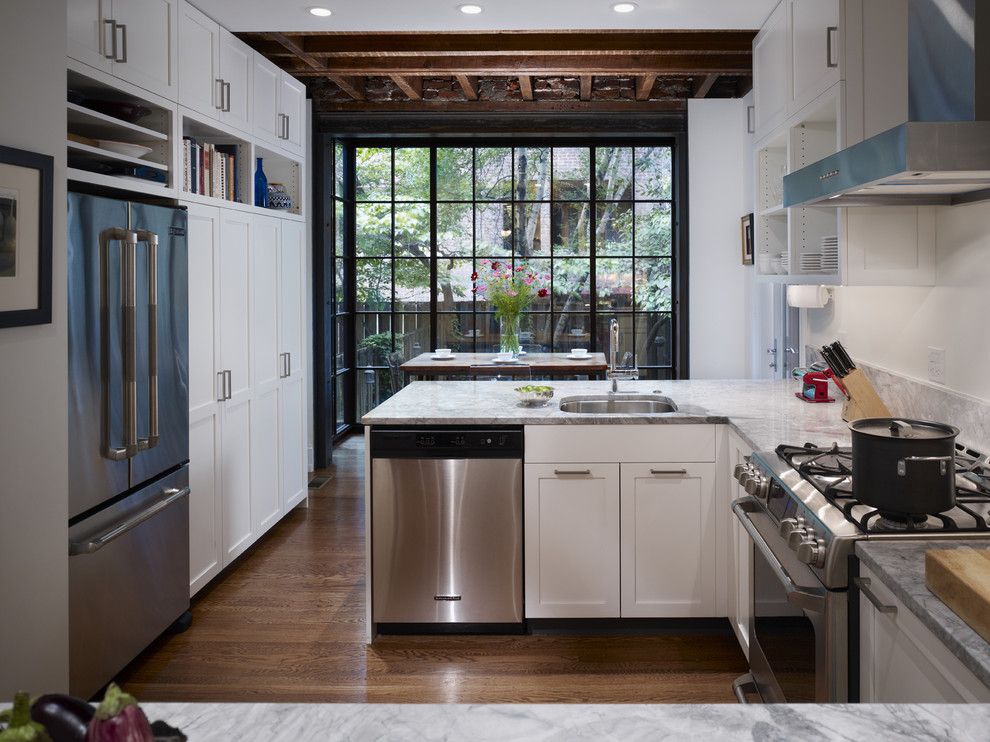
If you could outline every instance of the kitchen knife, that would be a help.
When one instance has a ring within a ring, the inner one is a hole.
[[[832,344],[832,348],[836,353],[836,354],[839,359],[847,369],[846,373],[856,368],[856,367],[850,356],[842,344],[838,340]]]
[[[833,372],[838,376],[843,376],[840,372],[841,365],[829,346],[822,346],[820,351],[823,358]]]
[[[843,377],[847,375],[851,370],[837,349],[834,343],[828,346],[831,356],[836,362],[837,366],[833,367],[833,369],[839,376]]]

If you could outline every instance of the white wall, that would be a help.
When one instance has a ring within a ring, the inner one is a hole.
[[[65,161],[66,9],[64,0],[4,0],[0,16],[0,144],[50,155],[55,157],[53,324],[0,330],[0,534],[0,699],[8,699],[20,688],[36,693],[66,689],[68,672],[67,443],[66,210]]]
[[[990,332],[987,328],[987,319],[990,315],[990,203],[937,208],[937,281],[934,287],[844,287],[836,289],[833,303],[824,310],[808,310],[806,342],[819,345],[840,338],[854,357],[900,374],[922,380],[928,380],[928,346],[946,348],[945,386],[952,390],[990,401]]]
[[[688,100],[689,246],[690,276],[689,292],[690,378],[746,378],[750,376],[750,335],[752,304],[753,267],[741,264],[740,218],[752,210],[750,138],[746,131],[746,101],[737,99]]]

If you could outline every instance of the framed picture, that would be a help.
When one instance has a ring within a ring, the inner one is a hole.
[[[754,215],[751,213],[741,218],[741,231],[742,265],[754,265],[754,243],[753,220]]]
[[[0,146],[0,328],[50,323],[52,300],[53,179],[53,157]]]

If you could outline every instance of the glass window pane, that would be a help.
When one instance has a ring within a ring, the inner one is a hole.
[[[349,317],[344,316],[335,318],[335,340],[334,357],[335,371],[339,371],[347,367],[346,352],[350,350],[350,341],[348,329],[348,324]]]
[[[439,256],[471,256],[473,252],[473,206],[469,203],[438,203],[436,207],[437,211],[437,250]]]
[[[542,259],[516,260],[515,267],[524,267],[528,269],[525,273],[532,273],[535,277],[534,286],[547,288],[548,292],[547,297],[534,296],[528,311],[551,311],[551,299],[549,292],[551,281],[551,259],[541,258]]]
[[[403,311],[430,312],[430,261],[428,257],[421,259],[396,259],[395,265],[394,311],[399,312]]]
[[[473,263],[471,259],[446,259],[437,260],[437,305],[438,311],[447,311],[470,312],[473,307],[473,284],[471,277],[473,270]]]
[[[356,201],[387,201],[391,199],[391,183],[392,175],[391,148],[356,148],[355,153],[356,162],[355,167]]]
[[[475,168],[476,176],[475,188],[477,201],[505,201],[511,199],[512,183],[512,148],[478,148],[476,152]]]
[[[636,203],[636,255],[643,256],[672,256],[672,225],[670,204],[662,203]]]
[[[437,148],[437,200],[442,201],[470,201],[472,196],[473,149],[469,148]]]
[[[475,332],[476,352],[482,353],[497,352],[499,349],[499,324],[493,313],[487,312],[479,312],[476,316]],[[481,309],[480,301],[477,308]]]
[[[430,206],[427,202],[423,204],[395,204],[395,220],[394,251],[396,257],[417,257],[428,258],[430,254]]]
[[[654,147],[650,148],[635,148],[635,193],[637,199],[650,200],[668,200],[672,198],[672,163],[670,147]]]
[[[347,423],[345,411],[345,385],[350,381],[350,374],[345,374],[335,378],[334,382],[335,410],[335,428],[339,429]]]
[[[386,355],[392,350],[391,319],[391,314],[356,314],[355,318],[356,332],[356,354],[355,358],[357,366],[384,366],[386,362]]]
[[[550,203],[516,203],[515,208],[516,231],[515,244],[516,256],[527,257],[531,255],[549,255],[551,246],[551,228]]]
[[[335,242],[335,254],[339,256],[345,255],[345,249],[346,227],[344,215],[344,202],[338,200],[334,200],[333,205],[335,228],[334,232]]]
[[[589,148],[553,148],[553,200],[579,200],[589,198],[590,152]]]
[[[599,311],[632,311],[633,275],[633,259],[601,258],[596,263],[596,287],[598,299],[597,304]]]
[[[510,204],[491,203],[489,204],[478,204],[475,208],[476,256],[510,256],[512,248],[512,208]]]
[[[635,309],[642,311],[672,311],[672,289],[671,260],[664,258],[635,259]]]
[[[392,261],[387,259],[356,259],[355,263],[356,281],[356,311],[389,311],[391,307],[392,281]]]
[[[633,254],[633,203],[624,203],[611,202],[596,204],[597,217],[596,232],[596,255],[622,255],[629,256]]]
[[[632,149],[625,147],[601,147],[596,149],[596,198],[600,201],[630,200],[632,196]]]
[[[355,376],[357,410],[356,414],[358,419],[394,394],[392,379],[389,369],[358,369]]]
[[[590,203],[556,203],[552,204],[553,214],[553,254],[558,255],[588,255],[590,251]]]
[[[346,266],[347,268],[346,260],[341,258],[336,258],[334,262],[334,283],[335,301],[336,313],[345,312],[347,309],[347,299]]]
[[[360,257],[389,256],[392,250],[392,208],[390,204],[355,204],[356,227],[355,231],[356,255]]]
[[[556,311],[584,311],[589,307],[590,277],[591,264],[589,259],[556,259],[553,265],[553,306]]]
[[[591,351],[591,328],[590,315],[582,313],[555,314],[554,338],[553,342],[554,352],[569,352],[575,348],[583,348]]]
[[[636,358],[639,365],[644,366],[670,366],[673,358],[673,328],[672,315],[668,313],[639,313],[635,316],[636,348]]]
[[[550,200],[550,147],[541,148],[516,148],[515,153],[515,190],[514,199],[522,201],[537,201]]]
[[[334,194],[339,198],[344,198],[345,194],[344,175],[344,148],[342,143],[336,142],[334,146]]]
[[[633,315],[629,313],[613,313],[602,312],[597,315],[597,335],[599,352],[605,352],[607,357],[609,350],[609,322],[614,318],[618,320],[620,329],[617,362],[620,365],[632,366],[634,359]]]
[[[437,313],[438,347],[450,348],[455,352],[472,352],[474,345],[474,314],[469,310],[455,313]]]
[[[395,153],[395,201],[430,201],[430,150],[426,148],[396,148]]]
[[[551,352],[551,341],[553,329],[553,316],[548,312],[523,313],[520,323],[520,341],[523,350],[529,353]]]
[[[395,314],[395,326],[396,348],[404,361],[430,350],[430,313],[421,314]]]

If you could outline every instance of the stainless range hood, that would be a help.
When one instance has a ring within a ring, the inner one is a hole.
[[[804,206],[950,205],[990,199],[990,0],[905,0],[908,14],[908,121],[790,174],[784,177],[784,207]]]

